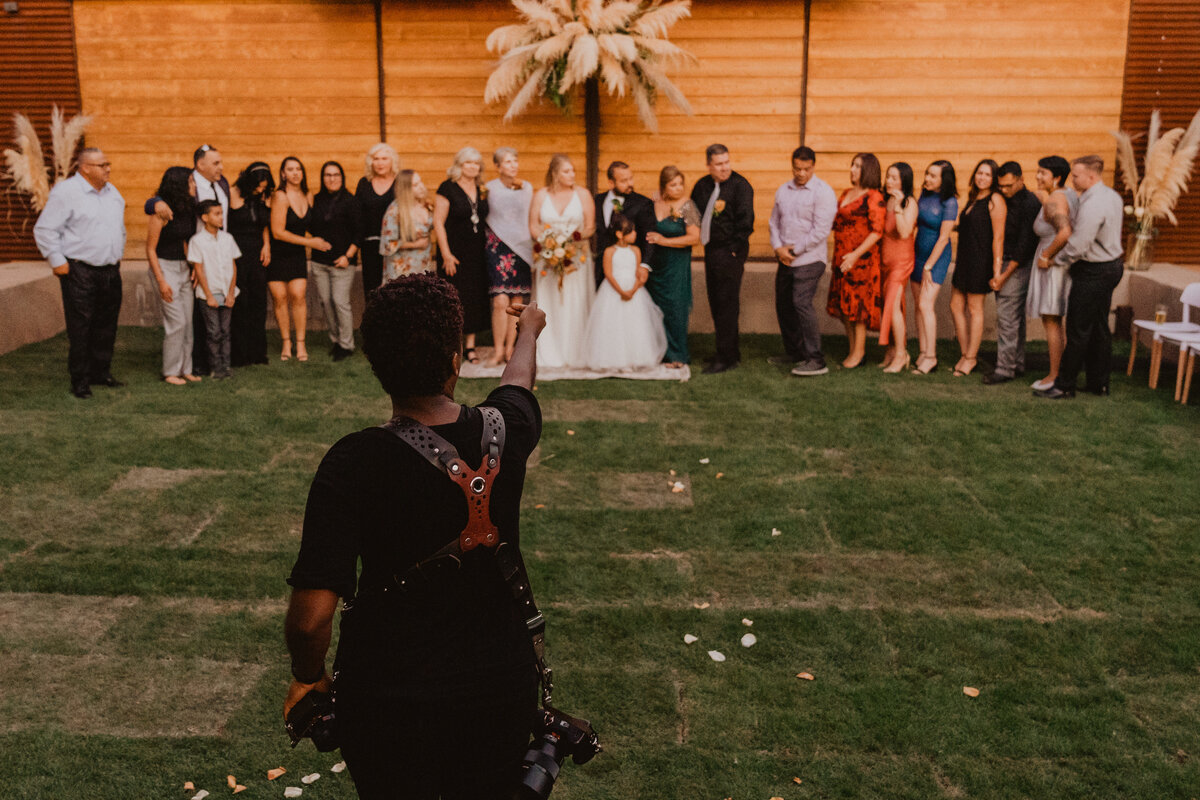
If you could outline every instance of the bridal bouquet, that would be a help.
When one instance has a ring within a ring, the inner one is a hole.
[[[533,245],[533,252],[541,262],[541,275],[546,276],[550,270],[557,277],[558,289],[562,290],[564,278],[578,269],[576,265],[579,260],[577,256],[582,238],[579,231],[566,231],[547,225],[543,233]]]

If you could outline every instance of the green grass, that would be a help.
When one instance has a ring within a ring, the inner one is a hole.
[[[765,364],[776,340],[746,336],[743,369],[682,384],[614,381],[543,383],[544,436],[526,487],[522,529],[532,578],[547,617],[557,705],[594,721],[607,750],[587,766],[565,768],[555,798],[1192,798],[1200,782],[1200,413],[1145,387],[1145,371],[1114,375],[1112,398],[1053,403],[1033,399],[1025,382],[983,388],[976,378],[889,376],[869,367],[801,381]],[[328,772],[338,755],[288,749],[277,715],[288,673],[280,628],[309,480],[324,450],[343,434],[386,418],[388,406],[361,356],[334,366],[327,357],[239,370],[234,381],[176,388],[157,381],[158,331],[122,328],[114,372],[130,384],[81,403],[68,395],[63,336],[0,357],[0,747],[0,797],[181,797],[187,779],[219,796],[230,773],[249,787],[241,798],[279,797],[283,788],[265,781],[265,770],[284,764],[291,778],[323,772],[304,798],[353,798],[349,775]],[[458,399],[479,402],[494,383],[464,380]],[[737,642],[749,630],[759,639],[749,650]],[[833,337],[826,349],[839,357],[846,344]],[[711,338],[695,337],[698,354],[711,350]]]

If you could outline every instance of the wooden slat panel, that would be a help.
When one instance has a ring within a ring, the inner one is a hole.
[[[1157,108],[1162,114],[1163,130],[1187,125],[1200,105],[1200,5],[1193,0],[1132,0],[1121,119],[1121,128],[1132,133],[1145,133],[1152,111]],[[1200,267],[1200,177],[1194,172],[1190,190],[1182,196],[1175,212],[1180,224],[1176,228],[1166,221],[1161,224],[1156,250],[1156,259]],[[1135,145],[1140,160],[1145,145],[1143,136]]]
[[[847,0],[835,3],[813,3],[807,142],[818,151],[821,174],[839,191],[848,185],[848,164],[856,151],[875,152],[884,165],[899,160],[910,162],[919,177],[930,160],[947,157],[956,166],[964,193],[971,169],[982,157],[1017,161],[1031,173],[1038,158],[1055,152],[1070,157],[1098,151],[1110,162],[1114,147],[1108,133],[1118,122],[1129,0],[959,0]],[[895,35],[878,37],[866,35],[873,31],[894,31]]]
[[[3,148],[11,147],[12,114],[24,113],[37,128],[45,156],[51,157],[49,126],[52,105],[57,104],[69,117],[80,111],[79,87],[75,61],[71,7],[69,0],[22,0],[17,14],[0,14],[0,130],[4,131]],[[37,218],[22,197],[13,192],[7,181],[0,181],[0,261],[39,259],[40,255],[33,241],[32,227]]]
[[[112,180],[127,198],[128,256],[142,257],[146,226],[141,202],[155,190],[163,170],[170,165],[190,165],[192,150],[205,142],[220,148],[229,180],[250,161],[262,159],[275,166],[287,155],[297,155],[307,166],[310,186],[316,188],[318,167],[328,158],[341,162],[352,185],[363,172],[363,152],[379,138],[374,15],[370,3],[335,3],[288,0],[217,2],[210,0],[76,0],[75,9],[83,106],[98,117],[88,140],[104,148],[114,163]]]

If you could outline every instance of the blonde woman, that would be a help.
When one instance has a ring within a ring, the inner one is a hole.
[[[540,308],[546,313],[547,323],[539,342],[537,358],[539,367],[555,368],[583,366],[583,351],[590,307],[595,287],[589,256],[589,240],[595,232],[595,202],[586,189],[577,185],[573,163],[564,154],[556,154],[551,160],[545,179],[545,186],[535,193],[530,206],[529,225],[535,253],[534,297]],[[559,271],[538,254],[541,241],[549,230],[567,245],[563,249],[573,251],[570,265],[563,261]]]
[[[434,272],[436,268],[432,236],[433,222],[432,212],[427,203],[428,197],[427,189],[418,173],[412,170],[401,170],[395,182],[395,199],[388,207],[383,219],[379,250],[384,259],[384,282],[389,281],[405,274]]]
[[[488,283],[485,254],[486,242],[486,220],[488,213],[487,189],[482,185],[482,155],[474,147],[465,147],[457,153],[451,166],[447,171],[447,179],[438,187],[434,211],[434,227],[445,275],[458,291],[463,309],[465,342],[464,360],[478,364],[475,348],[476,333],[490,326]]]
[[[518,152],[512,147],[501,147],[494,152],[493,161],[499,173],[498,177],[487,183],[488,203],[486,256],[488,270],[493,340],[497,344],[489,366],[497,366],[511,359],[516,341],[516,317],[506,312],[512,302],[527,303],[532,291],[532,242],[528,223],[529,211],[534,191],[530,182],[520,179]]]
[[[384,213],[394,198],[395,181],[400,168],[400,157],[390,145],[380,142],[368,149],[365,159],[366,175],[356,184],[355,197],[360,210],[364,241],[358,243],[362,256],[362,278],[364,294],[369,295],[370,291],[379,286],[382,280],[383,262],[379,241]]]

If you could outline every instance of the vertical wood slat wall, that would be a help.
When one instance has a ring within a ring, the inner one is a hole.
[[[809,78],[808,143],[818,149],[820,173],[841,189],[850,156],[859,149],[877,152],[883,162],[904,158],[919,172],[934,157],[949,157],[965,173],[982,156],[1019,159],[1029,170],[1041,154],[1099,152],[1111,161],[1114,148],[1106,132],[1118,125],[1129,0],[840,0],[814,3]],[[373,13],[370,3],[319,3],[308,0],[212,1],[75,0],[81,82],[86,109],[100,115],[91,137],[115,155],[114,180],[130,200],[131,255],[139,253],[144,221],[137,206],[169,164],[186,163],[192,148],[205,140],[222,148],[229,173],[258,157],[275,163],[291,151],[303,158],[313,174],[326,157],[341,159],[352,183],[361,172],[361,154],[378,136]],[[756,255],[767,255],[766,217],[774,189],[789,177],[788,154],[798,140],[803,4],[779,0],[703,1],[671,36],[701,59],[694,68],[672,71],[698,112],[690,119],[661,104],[659,135],[642,131],[627,100],[602,99],[601,164],[618,157],[633,163],[642,192],[654,191],[658,168],[673,161],[694,180],[704,173],[703,145],[722,140],[757,189],[760,220],[753,244]],[[545,103],[513,123],[502,123],[503,107],[485,107],[481,92],[494,60],[483,45],[489,31],[516,18],[504,0],[384,1],[383,28],[388,138],[433,189],[457,148],[469,144],[488,154],[496,145],[513,144],[523,152],[523,176],[538,184],[549,153],[565,150],[583,168],[582,107],[567,118]],[[196,67],[207,60],[219,65],[209,73]]]
[[[1146,132],[1152,111],[1157,108],[1162,113],[1162,131],[1186,126],[1200,107],[1200,4],[1193,0],[1132,0],[1120,127],[1133,134],[1143,133],[1141,140],[1134,139],[1139,161],[1144,151]],[[1193,173],[1190,191],[1181,197],[1175,211],[1180,226],[1174,227],[1166,219],[1159,224],[1160,234],[1155,250],[1156,260],[1192,263],[1200,261],[1200,169]]]
[[[13,147],[12,118],[14,113],[24,113],[36,127],[47,161],[51,158],[49,127],[52,105],[56,104],[69,117],[80,111],[80,94],[76,65],[70,0],[21,0],[16,14],[0,13],[0,129],[3,133],[3,148]],[[0,191],[0,262],[41,258],[32,239],[32,226],[36,219],[25,199],[11,190],[11,186],[6,180]]]
[[[220,149],[229,181],[252,160],[265,160],[276,173],[283,156],[295,155],[305,163],[310,189],[319,189],[321,163],[332,158],[343,164],[351,188],[363,171],[365,149],[378,140],[378,102],[374,15],[371,3],[335,3],[288,0],[225,2],[146,0],[78,0],[74,3],[80,80],[86,110],[96,116],[88,141],[104,148],[113,164],[112,180],[127,200],[128,257],[142,258],[147,224],[141,205],[154,192],[165,168],[174,165],[191,166],[193,150],[204,142]]]
[[[1090,153],[1103,155],[1110,176],[1115,145],[1108,132],[1118,126],[1129,0],[957,0],[954,4],[935,0],[842,0],[812,4],[807,142],[821,154],[818,169],[839,190],[848,185],[848,164],[857,151],[875,152],[884,167],[895,161],[908,161],[919,185],[926,164],[943,157],[955,165],[960,192],[965,196],[974,164],[984,157],[1021,162],[1031,187],[1038,158],[1055,153],[1070,158]]]

